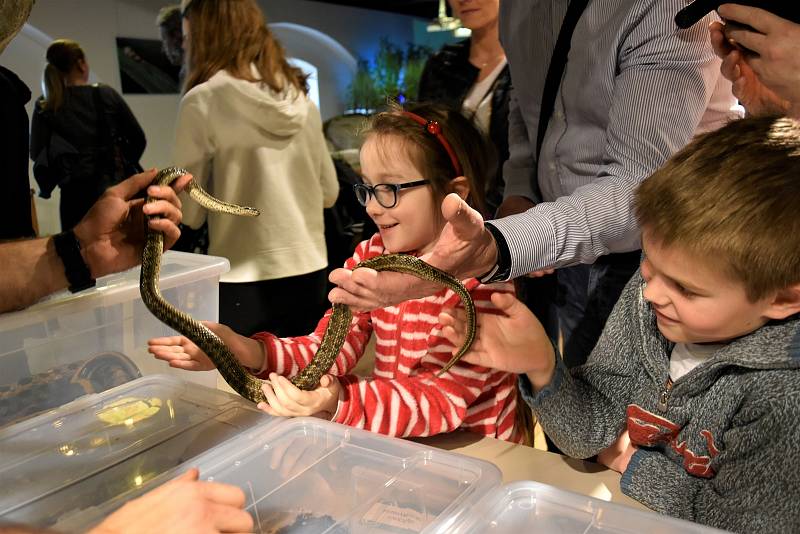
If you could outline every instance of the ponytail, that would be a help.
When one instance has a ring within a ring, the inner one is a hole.
[[[44,100],[41,109],[55,112],[63,105],[66,99],[67,76],[78,66],[78,62],[85,59],[85,55],[79,44],[72,40],[60,39],[55,41],[48,47],[46,55],[47,61],[43,77]]]
[[[43,87],[44,91],[44,100],[42,106],[43,110],[56,111],[64,104],[66,89],[66,84],[64,77],[56,67],[48,63],[45,68],[44,73]]]

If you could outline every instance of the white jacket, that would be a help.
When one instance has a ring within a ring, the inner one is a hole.
[[[211,194],[224,201],[259,208],[261,216],[254,218],[208,212],[186,196],[182,195],[184,224],[197,229],[208,217],[209,229],[209,254],[230,259],[231,271],[220,278],[224,282],[247,282],[290,277],[317,271],[328,266],[324,236],[323,208],[332,206],[337,198],[339,187],[334,167],[323,137],[320,113],[314,104],[303,94],[291,88],[278,95],[265,84],[233,78],[227,71],[220,71],[206,82],[191,89],[181,100],[172,162],[189,170],[199,184]]]

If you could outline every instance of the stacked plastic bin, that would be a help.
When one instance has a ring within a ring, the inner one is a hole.
[[[278,421],[255,409],[252,404],[234,395],[162,375],[140,378],[102,393],[85,396],[61,407],[0,429],[0,522],[12,522],[76,533],[102,519],[109,510],[109,503],[121,503],[155,486],[152,481],[255,426],[266,428]]]
[[[72,295],[66,291],[55,295],[23,311],[0,315],[0,427],[62,405],[83,395],[100,392],[144,375],[167,373],[205,386],[216,387],[217,371],[189,373],[171,368],[164,362],[156,360],[147,351],[147,340],[152,337],[174,334],[145,308],[139,294],[139,268],[99,279],[94,289]],[[167,251],[163,258],[160,283],[164,297],[173,304],[200,320],[217,321],[219,276],[229,270],[229,262],[223,258]]]

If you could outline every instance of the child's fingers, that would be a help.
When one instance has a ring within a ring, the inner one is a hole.
[[[257,404],[257,408],[272,416],[279,417],[280,415],[266,402],[260,402]]]
[[[153,338],[148,340],[148,345],[151,346],[157,345],[168,346],[180,346],[183,344],[184,336],[170,336],[166,337]]]
[[[261,388],[266,398],[266,402],[270,404],[273,408],[277,402],[273,403],[272,400],[278,401],[275,398],[273,389],[272,384],[270,380],[263,380],[262,383]]]
[[[516,313],[520,312],[520,306],[525,307],[523,303],[517,299],[513,293],[500,292],[496,292],[491,295],[492,303],[501,311],[508,316],[512,316]]]
[[[444,326],[441,331],[442,336],[454,345],[453,353],[455,353],[463,342],[464,335],[460,333],[452,326]]]
[[[302,410],[309,401],[309,392],[305,392],[296,387],[287,379],[274,373],[270,374],[270,380],[276,396],[286,410],[290,411],[292,415],[303,415]]]
[[[457,308],[449,308],[442,311],[439,315],[439,319],[441,323],[446,326],[455,324],[460,323],[464,323],[466,319],[466,313],[462,306]]]
[[[168,360],[169,366],[174,368],[191,371],[196,371],[205,370],[199,363],[193,360],[184,360],[175,359],[171,360]]]
[[[280,387],[276,383],[277,375],[272,374],[269,381],[265,382],[262,388],[267,400],[275,415],[286,417],[294,417],[300,415],[305,415],[302,413],[298,413],[298,405],[282,394]]]

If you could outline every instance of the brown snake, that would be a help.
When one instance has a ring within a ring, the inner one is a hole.
[[[193,342],[208,355],[228,384],[240,395],[254,402],[267,401],[261,388],[262,381],[255,377],[240,364],[235,356],[216,334],[187,314],[174,307],[162,297],[159,288],[160,261],[163,250],[163,233],[148,228],[142,259],[140,283],[140,291],[143,302],[155,317]],[[390,270],[414,275],[420,278],[442,284],[457,293],[465,307],[467,318],[465,341],[457,352],[438,373],[442,374],[450,369],[469,349],[475,337],[476,322],[474,305],[469,293],[459,280],[413,256],[402,254],[386,254],[362,261],[355,268],[367,267],[379,271]],[[343,345],[351,323],[352,315],[347,305],[335,304],[329,322],[318,349],[312,360],[299,374],[292,378],[292,383],[300,389],[309,390],[314,389],[323,375],[330,370]],[[244,216],[258,216],[259,210],[223,202],[212,197],[192,180],[185,188],[190,197],[209,210]],[[168,185],[188,171],[171,167],[160,170],[152,185]],[[157,200],[148,195],[147,203]]]

